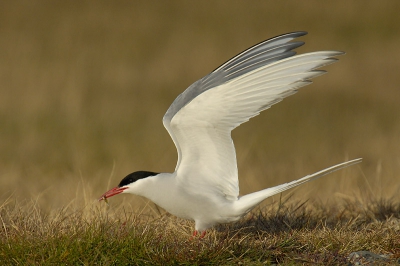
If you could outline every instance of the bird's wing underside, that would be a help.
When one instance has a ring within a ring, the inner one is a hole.
[[[192,191],[199,191],[203,194],[208,192],[221,195],[230,200],[236,200],[239,194],[238,177],[235,149],[231,136],[231,131],[238,126],[284,98],[297,92],[297,89],[310,83],[310,79],[325,73],[314,69],[337,61],[334,57],[343,53],[335,51],[323,51],[297,55],[292,50],[302,45],[304,42],[289,42],[295,38],[307,34],[303,32],[295,32],[273,38],[258,44],[248,49],[231,59],[209,74],[194,83],[175,99],[163,118],[163,122],[174,142],[178,151],[178,162],[175,170],[179,181],[183,187],[188,187]]]

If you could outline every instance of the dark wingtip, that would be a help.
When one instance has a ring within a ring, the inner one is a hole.
[[[298,37],[303,36],[308,34],[308,32],[306,31],[295,31],[297,32],[292,32]]]

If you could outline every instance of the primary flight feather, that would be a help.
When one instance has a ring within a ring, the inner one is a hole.
[[[178,161],[174,173],[158,173],[143,171],[135,172],[125,177],[118,186],[101,195],[100,200],[122,193],[130,193],[146,197],[169,212],[179,217],[195,221],[195,235],[200,231],[204,237],[205,230],[216,224],[236,221],[265,199],[276,194],[345,167],[361,162],[360,158],[333,166],[294,181],[239,197],[238,173],[235,149],[231,136],[231,131],[238,126],[284,98],[297,92],[299,88],[312,82],[309,80],[326,72],[316,69],[338,61],[334,57],[344,53],[336,51],[321,51],[297,55],[293,50],[305,43],[292,40],[308,33],[305,32],[294,32],[275,37],[255,45],[234,57],[201,79],[195,82],[176,98],[163,117],[163,123],[174,142],[178,152]]]

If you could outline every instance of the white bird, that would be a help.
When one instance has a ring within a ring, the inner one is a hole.
[[[146,197],[173,215],[195,221],[194,236],[200,233],[203,238],[206,230],[217,224],[237,221],[265,199],[271,196],[351,165],[361,162],[361,159],[351,160],[328,168],[294,181],[239,197],[238,171],[234,144],[230,134],[232,130],[284,98],[297,92],[297,89],[311,83],[310,79],[326,72],[314,69],[336,62],[335,56],[343,55],[338,51],[320,51],[298,55],[292,50],[304,44],[303,42],[291,42],[294,38],[308,34],[305,32],[294,32],[275,37],[255,45],[234,57],[204,77],[194,83],[176,98],[163,117],[163,123],[174,142],[178,152],[178,161],[174,173],[159,173],[140,171],[129,174],[117,186],[102,195],[99,201],[121,193],[129,193]]]

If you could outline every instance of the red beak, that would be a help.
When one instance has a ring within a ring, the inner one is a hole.
[[[98,200],[99,201],[103,200],[104,199],[108,198],[121,193],[126,189],[129,187],[116,187],[114,188],[113,188],[108,191],[101,196]]]

